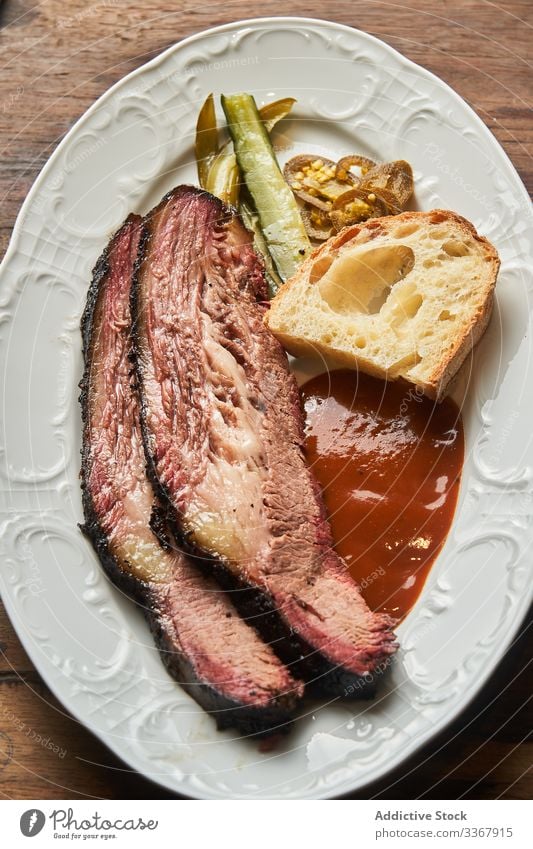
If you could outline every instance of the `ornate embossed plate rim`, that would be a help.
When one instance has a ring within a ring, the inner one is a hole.
[[[237,32],[245,28],[252,29],[280,26],[302,30],[307,26],[330,33],[343,34],[376,46],[398,64],[418,75],[431,80],[449,92],[461,108],[467,112],[473,125],[487,139],[518,192],[527,197],[513,166],[480,119],[449,87],[432,74],[406,59],[388,45],[369,35],[342,25],[315,19],[287,17],[275,17],[240,21],[211,29],[192,36],[173,46],[147,64],[139,68],[117,83],[97,101],[72,128],[50,159],[32,189],[18,217],[10,244],[0,270],[4,271],[15,255],[24,217],[54,163],[59,159],[88,118],[118,90],[185,47],[217,34]],[[326,777],[322,786],[313,787],[307,795],[311,797],[323,797],[358,789],[375,780],[396,766],[443,729],[476,695],[506,651],[519,628],[527,606],[527,597],[515,605],[515,620],[506,628],[505,637],[497,648],[491,651],[490,660],[482,672],[476,674],[444,719],[428,729],[422,731],[399,746],[394,757],[370,770],[359,780],[347,779],[328,786]],[[91,719],[81,711],[67,705],[73,714],[104,741],[115,753],[141,772],[146,772],[141,753],[130,748],[126,754],[123,748],[115,743],[113,737],[96,729]],[[17,627],[19,614],[8,595],[5,602],[21,640],[39,669],[39,658],[22,627]],[[180,786],[179,781],[171,776],[165,778],[149,776],[171,790],[188,791]],[[200,795],[217,799],[224,793],[204,784]],[[57,693],[53,680],[42,667],[41,672],[48,685]]]

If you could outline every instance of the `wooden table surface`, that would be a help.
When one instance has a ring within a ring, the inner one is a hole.
[[[44,163],[72,124],[110,85],[181,38],[211,26],[243,18],[281,13],[278,0],[215,0],[209,4],[155,0],[41,0],[4,0],[0,7],[2,70],[0,81],[0,199],[0,255],[4,254],[19,207]],[[330,18],[376,35],[450,84],[474,109],[503,145],[530,192],[533,187],[533,123],[531,118],[533,7],[531,0],[492,2],[485,0],[449,0],[442,4],[425,0],[326,2],[285,0],[282,13]],[[6,798],[169,798],[160,788],[128,769],[97,740],[67,714],[45,686],[23,650],[2,608],[0,614],[0,794]],[[362,797],[401,798],[530,798],[533,788],[530,694],[531,619],[479,697],[456,722],[414,758],[377,785],[368,788]]]

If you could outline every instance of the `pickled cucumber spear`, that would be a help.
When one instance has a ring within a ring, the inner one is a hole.
[[[252,96],[243,93],[227,96],[222,95],[221,101],[227,120],[239,168],[253,202],[267,247],[280,277],[284,282],[295,273],[301,263],[311,251],[311,246],[295,199],[280,170],[267,132]]]

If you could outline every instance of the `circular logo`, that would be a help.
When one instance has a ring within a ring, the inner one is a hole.
[[[23,835],[27,837],[32,837],[38,834],[42,829],[46,820],[45,815],[41,810],[35,809],[30,809],[23,813],[20,819],[20,829]]]

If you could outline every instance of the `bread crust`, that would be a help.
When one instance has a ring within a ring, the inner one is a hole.
[[[442,209],[436,209],[426,212],[405,212],[399,215],[370,219],[362,224],[350,225],[315,249],[302,264],[298,271],[281,289],[271,303],[271,308],[265,316],[265,322],[289,352],[295,355],[323,354],[346,366],[359,369],[382,378],[383,372],[379,365],[374,369],[350,353],[334,350],[314,339],[308,340],[284,333],[272,326],[271,319],[289,292],[303,281],[304,285],[312,285],[308,278],[317,260],[323,257],[335,257],[348,248],[368,243],[379,236],[385,237],[400,226],[416,223],[451,225],[466,237],[472,238],[481,246],[485,261],[490,267],[487,271],[486,298],[454,341],[453,346],[424,381],[414,381],[404,374],[398,375],[420,387],[426,395],[439,402],[446,394],[454,377],[469,354],[484,334],[489,324],[493,308],[495,284],[500,266],[500,260],[496,248],[484,237],[479,234],[471,222],[455,212]],[[386,379],[397,379],[389,375]]]

